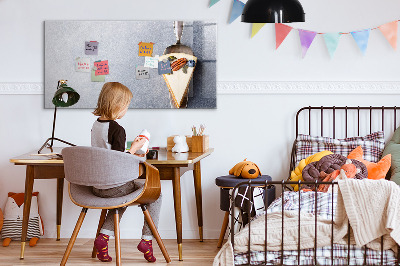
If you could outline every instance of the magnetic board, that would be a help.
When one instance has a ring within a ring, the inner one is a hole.
[[[167,47],[176,43],[176,38],[174,32],[173,21],[45,21],[45,108],[54,108],[51,101],[56,90],[58,80],[63,79],[68,80],[68,85],[77,91],[80,95],[79,103],[67,108],[87,108],[94,109],[97,103],[97,99],[102,87],[105,82],[116,81],[125,85],[133,92],[133,97],[130,107],[139,109],[152,108],[171,108],[169,92],[163,76],[158,74],[158,68],[148,68],[149,78],[137,79],[136,68],[144,65],[145,57],[138,55],[140,42],[153,43],[153,56],[157,55],[161,56]],[[216,23],[204,21],[184,21],[184,25],[181,43],[190,47],[197,58],[197,62],[189,88],[187,108],[191,109],[202,108],[207,109],[216,107]],[[108,60],[109,74],[105,75],[104,82],[92,82],[91,72],[77,72],[76,67],[76,58],[90,58],[90,69],[97,60]],[[85,54],[85,42],[98,42],[97,54]]]

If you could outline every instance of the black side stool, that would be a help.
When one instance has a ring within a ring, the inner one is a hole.
[[[238,183],[249,181],[250,179],[241,178],[231,175],[221,176],[216,178],[215,181],[216,185],[220,187],[220,209],[225,212],[225,214],[217,247],[220,248],[224,239],[229,220],[230,210],[230,197],[229,199],[230,190],[234,188]],[[275,199],[275,186],[271,186],[268,188],[268,193],[267,206],[272,203]],[[251,180],[254,181],[261,181],[265,182],[266,180],[273,181],[271,177],[267,175],[263,175]]]

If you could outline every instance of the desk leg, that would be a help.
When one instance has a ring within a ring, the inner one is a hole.
[[[32,193],[34,181],[34,166],[30,165],[27,165],[26,171],[25,190],[24,199],[23,220],[22,224],[21,243],[21,250],[20,259],[24,259],[24,254],[26,242],[26,240],[28,228],[29,217],[31,204]]]
[[[62,212],[63,194],[64,182],[64,178],[58,178],[57,181],[57,222],[57,241],[60,241],[60,234],[61,224]]]
[[[200,242],[203,242],[203,225],[202,206],[202,199],[201,180],[201,174],[200,161],[196,163],[195,162],[193,171],[194,181],[195,192],[198,222],[199,230]]]
[[[181,201],[181,196],[180,175],[180,169],[179,167],[175,167],[173,168],[174,174],[174,176],[172,180],[173,184],[174,205],[175,213],[176,226],[177,236],[178,249],[179,257],[179,261],[182,261],[182,222]]]

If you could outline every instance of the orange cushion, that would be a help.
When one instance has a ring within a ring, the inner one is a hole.
[[[372,179],[376,180],[385,178],[387,173],[388,172],[391,165],[391,154],[388,154],[382,158],[379,162],[375,163],[367,161],[363,159],[363,151],[361,146],[356,147],[352,152],[351,151],[347,158],[351,159],[355,159],[365,164],[367,168],[368,172],[368,179]]]

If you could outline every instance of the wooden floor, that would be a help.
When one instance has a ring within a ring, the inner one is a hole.
[[[172,261],[170,264],[166,263],[156,242],[154,240],[153,247],[157,260],[155,264],[150,264],[143,258],[143,254],[136,249],[136,247],[140,240],[121,240],[122,254],[122,265],[155,265],[190,265],[212,265],[213,259],[219,250],[216,248],[217,244],[217,240],[204,240],[204,242],[199,242],[199,240],[183,240],[183,261],[178,261],[178,252],[176,240],[163,240]],[[12,241],[9,247],[4,247],[0,246],[0,265],[59,265],[68,243],[69,239],[63,239],[59,242],[54,239],[40,239],[36,247],[26,247],[24,260],[19,260],[20,248],[20,242]],[[109,263],[100,262],[99,260],[91,258],[91,254],[93,243],[93,239],[77,239],[70,255],[67,265],[115,265],[114,259],[114,244],[112,238],[110,242],[109,253],[113,258],[113,262]]]

